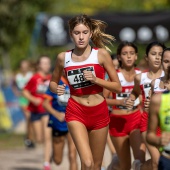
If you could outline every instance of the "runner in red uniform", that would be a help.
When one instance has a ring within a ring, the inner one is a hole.
[[[105,34],[103,30],[107,26],[104,22],[90,18],[85,15],[81,15],[71,19],[69,22],[70,34],[74,43],[75,47],[74,49],[67,52],[63,52],[58,55],[56,64],[50,84],[50,90],[59,95],[63,94],[65,89],[65,85],[58,85],[63,69],[65,70],[65,73],[69,82],[71,96],[68,102],[66,110],[66,119],[68,126],[70,132],[80,157],[82,170],[100,170],[102,162],[108,131],[109,117],[108,108],[105,100],[103,96],[103,88],[109,89],[110,91],[119,92],[121,91],[121,87],[115,70],[110,56],[106,49],[105,43],[109,43],[114,39],[111,35]],[[110,78],[110,82],[104,80],[105,70],[106,70]],[[89,44],[90,38],[96,48],[90,46]]]
[[[23,95],[29,100],[29,104],[28,109],[30,110],[31,114],[31,120],[33,124],[33,129],[35,133],[35,137],[37,142],[41,142],[44,141],[45,148],[44,161],[44,170],[50,170],[50,166],[49,164],[51,156],[51,128],[47,127],[48,123],[49,116],[42,104],[44,99],[44,94],[48,88],[51,76],[49,73],[50,72],[51,64],[49,57],[45,56],[43,56],[39,58],[37,65],[37,71],[30,80],[25,87],[23,91]]]
[[[137,57],[138,49],[133,43],[125,41],[119,44],[117,51],[117,55],[119,62],[120,67],[117,71],[118,76],[121,83],[122,88],[122,92],[119,94],[113,93],[113,99],[106,98],[108,99],[106,100],[108,104],[109,105],[113,107],[113,109],[110,115],[110,119],[109,130],[113,144],[114,144],[119,160],[120,165],[120,169],[124,170],[127,169],[127,170],[131,168],[131,163],[130,146],[131,146],[133,151],[134,157],[135,159],[139,159],[144,162],[144,152],[141,152],[140,149],[142,143],[142,139],[140,133],[139,126],[141,117],[141,113],[139,108],[138,106],[140,103],[139,97],[136,101],[136,102],[133,107],[133,110],[130,111],[126,108],[125,103],[126,100],[132,90],[134,86],[134,79],[135,75],[140,73],[142,72],[134,67],[136,59],[137,61]],[[114,169],[115,164],[111,163],[108,169],[110,170]],[[106,90],[105,89],[104,93],[107,98],[108,96],[110,91]]]
[[[149,44],[148,45],[146,49],[146,61],[148,62],[149,70],[148,72],[144,72],[140,74],[136,75],[135,80],[135,85],[131,94],[129,98],[126,103],[127,107],[131,108],[134,100],[140,95],[142,94],[143,98],[143,103],[146,103],[148,99],[149,100],[151,93],[151,81],[154,79],[164,76],[164,72],[162,69],[161,65],[162,53],[165,47],[164,45],[156,41]],[[146,168],[155,170],[157,169],[158,161],[160,155],[158,149],[150,145],[146,142],[146,134],[148,122],[148,116],[147,107],[142,114],[142,116],[140,126],[141,133],[147,147],[151,156],[151,162],[150,160],[144,163],[141,167],[142,170],[142,168],[144,169]],[[138,165],[135,165],[138,162],[134,162],[134,168],[136,166]],[[158,133],[160,133],[159,130]]]

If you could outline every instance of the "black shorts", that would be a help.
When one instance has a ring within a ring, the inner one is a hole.
[[[161,155],[159,160],[158,169],[159,170],[170,170],[170,159],[166,158],[165,157]]]
[[[43,113],[37,113],[31,112],[31,117],[30,118],[31,122],[38,121],[39,120],[44,116],[48,116],[50,114],[46,113],[42,114]]]
[[[53,138],[54,137],[58,137],[67,135],[68,131],[64,131],[54,130],[53,128],[52,133]]]

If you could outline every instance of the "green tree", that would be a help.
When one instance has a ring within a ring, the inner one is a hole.
[[[28,52],[31,41],[31,37],[35,22],[35,18],[39,12],[44,12],[49,14],[64,15],[73,15],[79,13],[85,13],[89,15],[92,15],[96,13],[107,12],[115,12],[115,11],[119,12],[124,11],[122,12],[135,11],[150,11],[157,10],[170,9],[170,0],[149,0],[151,1],[145,0],[141,1],[131,0],[130,3],[125,0],[91,0],[90,2],[86,0],[62,0],[64,1],[58,0],[31,0],[33,1],[27,0],[0,0],[0,24],[1,22],[0,31],[0,49],[1,63],[4,63],[5,67],[9,68],[11,64],[12,68],[17,68],[17,64],[19,60],[28,56]],[[35,54],[36,55],[40,53],[44,53],[48,54],[53,57],[65,47],[59,48],[46,48],[39,45]]]
[[[20,59],[24,58],[27,54],[28,49],[30,41],[32,31],[37,13],[40,11],[46,11],[46,10],[51,8],[51,7],[54,2],[54,0],[36,0],[32,1],[26,0],[1,0],[0,3],[0,21],[1,25],[0,30],[0,50],[1,62],[2,60],[4,64],[9,70],[9,62],[11,62],[12,66],[16,64]]]

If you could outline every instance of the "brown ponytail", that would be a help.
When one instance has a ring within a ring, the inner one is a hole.
[[[85,26],[89,27],[92,32],[92,35],[91,39],[95,46],[99,48],[104,48],[109,51],[111,51],[107,46],[107,45],[111,45],[112,43],[115,39],[113,36],[105,33],[105,29],[107,26],[107,24],[101,20],[91,19],[85,15],[80,15],[75,17],[70,20],[69,19],[69,24],[70,34],[72,30],[73,30],[76,25],[80,24],[84,24]]]

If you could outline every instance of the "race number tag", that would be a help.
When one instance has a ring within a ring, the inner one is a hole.
[[[116,98],[117,100],[121,100],[128,97],[129,95],[129,93],[119,93],[121,94],[116,94]],[[116,108],[123,109],[127,109],[126,106],[119,105],[115,107],[118,107]]]
[[[37,87],[36,92],[39,93],[45,93],[47,90],[50,82],[48,79],[47,81],[41,82],[37,85]]]
[[[129,97],[129,93],[119,93],[121,94],[116,94],[116,99],[120,100],[125,98]]]
[[[130,94],[128,93],[119,93],[121,94],[116,94],[116,99],[121,100],[125,98],[128,98]],[[140,101],[138,97],[134,102],[134,104],[133,109],[137,108],[137,107],[140,103]],[[117,108],[122,109],[127,109],[126,106],[122,106],[120,105],[118,106],[117,107]]]
[[[92,66],[88,66],[90,67],[86,67],[78,69],[68,71],[67,75],[68,79],[69,82],[72,87],[76,89],[81,88],[87,87],[92,85],[95,84],[90,81],[85,79],[83,73],[84,70],[91,71],[92,71],[93,75],[96,76],[95,74],[94,67]]]
[[[149,95],[151,88],[151,84],[149,83],[145,84],[143,86],[145,97],[146,98],[150,96],[150,93]]]

